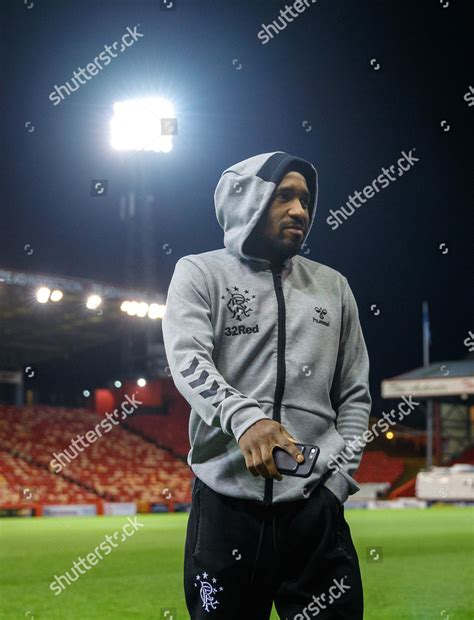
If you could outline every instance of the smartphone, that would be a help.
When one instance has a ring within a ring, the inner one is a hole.
[[[320,452],[320,450],[316,445],[300,444],[295,444],[303,455],[305,460],[301,463],[299,463],[287,452],[281,448],[275,447],[273,451],[273,455],[276,466],[278,470],[281,474],[306,478],[311,475]]]

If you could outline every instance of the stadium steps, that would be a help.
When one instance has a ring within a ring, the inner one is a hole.
[[[396,499],[402,497],[415,497],[415,491],[416,477],[409,480],[389,493],[388,499]]]
[[[177,453],[170,447],[161,443],[154,437],[148,434],[140,428],[132,425],[128,423],[121,421],[120,424],[124,428],[129,432],[139,437],[148,443],[149,443],[160,449],[168,452],[172,457],[181,461],[187,465],[187,457]]]
[[[415,497],[415,488],[416,476],[420,470],[424,468],[426,461],[424,457],[406,457],[404,459],[405,467],[404,472],[400,479],[397,482],[397,486],[389,493],[388,498],[393,499],[400,497]]]
[[[62,476],[51,473],[48,468],[32,459],[27,455],[23,455],[15,450],[0,448],[0,504],[29,504],[33,502],[48,503],[66,503],[99,500],[94,490],[74,481]]]

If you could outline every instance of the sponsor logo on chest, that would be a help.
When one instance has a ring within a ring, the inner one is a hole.
[[[235,286],[232,289],[226,286],[226,290],[229,295],[222,295],[221,299],[227,301],[226,306],[233,320],[238,323],[224,329],[225,335],[230,336],[236,336],[246,334],[257,333],[259,330],[258,324],[252,327],[248,327],[242,324],[243,320],[251,317],[251,313],[255,311],[250,305],[257,295],[251,295],[247,288],[242,292]]]

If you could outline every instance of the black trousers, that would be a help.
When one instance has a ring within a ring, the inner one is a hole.
[[[359,564],[349,528],[344,516],[344,508],[334,494],[320,484],[308,498],[266,506],[262,502],[228,497],[218,494],[196,477],[193,489],[191,510],[188,522],[185,547],[184,580],[186,602],[191,620],[211,619],[228,620],[269,620],[273,601],[281,620],[300,620],[312,618],[363,620],[363,594]]]

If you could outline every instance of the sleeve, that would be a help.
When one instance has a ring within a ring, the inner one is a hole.
[[[363,432],[367,431],[372,400],[369,387],[369,359],[359,319],[358,309],[354,296],[346,278],[344,278],[344,284],[342,310],[342,322],[338,356],[331,391],[331,401],[336,414],[336,428],[347,444],[356,440],[358,445]],[[350,456],[335,472],[324,484],[344,503],[348,496],[356,492],[360,488],[352,476],[359,467],[362,456],[362,447],[358,452],[354,450],[347,451]]]
[[[177,389],[207,425],[221,427],[224,433],[235,437],[237,442],[245,431],[257,421],[270,418],[263,413],[257,400],[248,398],[226,382],[215,366],[212,355],[214,349],[211,304],[205,276],[202,269],[185,256],[177,261],[169,287],[162,326],[165,351],[173,380]]]

